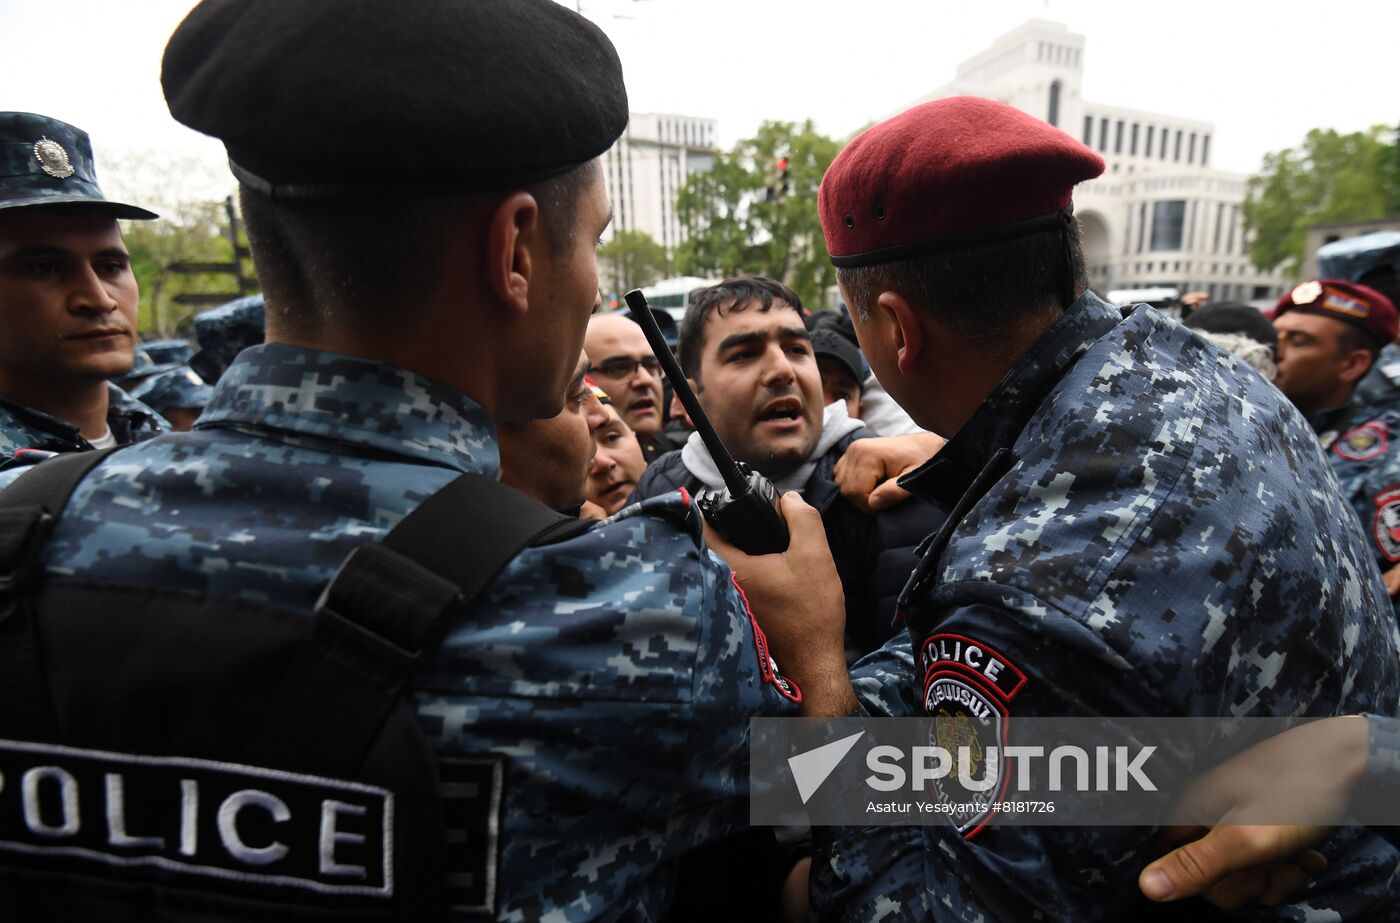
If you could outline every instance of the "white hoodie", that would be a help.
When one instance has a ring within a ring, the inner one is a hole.
[[[802,466],[787,476],[776,481],[775,485],[779,491],[800,490],[811,476],[818,461],[840,440],[865,425],[861,420],[849,417],[845,402],[837,401],[825,407],[823,416],[822,431],[817,444]],[[718,489],[724,486],[723,478],[698,433],[692,431],[681,451],[681,459],[685,467],[697,478],[708,487]]]

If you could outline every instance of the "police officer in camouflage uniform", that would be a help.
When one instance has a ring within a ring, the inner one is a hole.
[[[174,431],[185,432],[190,430],[211,396],[211,388],[187,366],[182,365],[155,375],[138,385],[132,392],[132,396],[157,410],[170,424]]]
[[[1305,415],[1317,433],[1346,500],[1352,505],[1393,601],[1400,592],[1400,470],[1400,448],[1393,444],[1395,434],[1400,431],[1400,405],[1363,390],[1362,383],[1373,377],[1375,361],[1400,328],[1400,318],[1389,299],[1370,287],[1331,278],[1304,282],[1282,296],[1272,312],[1279,335],[1279,364],[1276,384]]]
[[[911,631],[855,666],[852,679],[862,713],[874,715],[949,715],[1006,729],[1014,745],[1019,716],[1164,716],[1331,715],[1353,710],[1393,715],[1400,693],[1400,639],[1368,553],[1304,418],[1252,369],[1144,305],[1124,314],[1087,292],[1070,199],[1072,186],[1103,171],[1099,156],[1058,130],[1001,103],[967,97],[928,102],[867,131],[840,154],[821,184],[822,227],[865,354],[882,382],[921,426],[952,436],[941,452],[903,484],[951,512],[946,524],[920,548],[922,559],[900,601]],[[949,826],[818,830],[811,897],[822,919],[981,919],[1122,920],[1140,916],[1136,875],[1153,856],[1151,830],[1128,828],[986,826],[987,806],[952,815]],[[1294,903],[1270,912],[1280,919],[1371,919],[1395,905],[1400,852],[1373,832],[1350,827],[1322,847],[1331,864]]]
[[[1400,231],[1379,231],[1326,244],[1316,252],[1319,276],[1363,284],[1383,294],[1394,304],[1400,303]],[[1383,347],[1371,369],[1357,387],[1356,393],[1362,403],[1380,410],[1400,406],[1400,346],[1391,341]]]
[[[207,0],[192,11],[168,44],[161,78],[174,116],[226,143],[266,300],[267,343],[243,351],[218,381],[195,431],[115,452],[81,482],[45,550],[47,567],[101,582],[155,582],[199,594],[262,600],[308,611],[351,549],[379,538],[427,498],[465,472],[497,474],[496,423],[552,416],[561,408],[597,294],[596,242],[611,216],[598,158],[623,131],[628,113],[619,60],[600,29],[551,0],[318,3]],[[477,819],[490,834],[476,866],[453,874],[494,883],[491,915],[498,919],[647,920],[666,912],[677,857],[747,825],[747,718],[798,712],[805,675],[843,674],[841,594],[804,604],[823,653],[783,676],[725,563],[708,551],[688,497],[674,493],[637,506],[576,537],[520,553],[455,622],[412,681],[417,713],[440,755],[496,761],[502,770],[494,785],[473,795]],[[817,514],[789,500],[794,568],[787,607],[814,585],[836,584]]]
[[[233,300],[195,316],[193,323],[198,349],[186,362],[206,383],[215,384],[238,354],[247,348],[265,342],[265,321],[264,296],[260,293]]]
[[[157,216],[143,209],[106,199],[97,183],[88,135],[61,121],[32,113],[0,112],[0,326],[0,460],[26,448],[40,455],[134,443],[169,429],[159,415],[107,381],[132,369],[138,291],[116,219],[150,220]]]

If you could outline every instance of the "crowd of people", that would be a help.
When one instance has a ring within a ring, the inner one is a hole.
[[[189,339],[139,339],[136,285],[118,221],[159,217],[103,195],[86,133],[43,114],[0,112],[0,753],[0,917],[7,919],[465,919],[1120,920],[1239,910],[1253,919],[1400,919],[1400,837],[1328,814],[1309,827],[1136,828],[987,825],[984,813],[913,827],[814,827],[795,836],[747,824],[751,717],[1333,717],[1278,739],[1329,753],[1337,772],[1308,783],[1338,803],[1400,770],[1400,314],[1400,238],[1345,244],[1269,309],[1193,300],[1177,319],[1145,306],[1108,304],[1088,286],[1071,194],[1105,169],[1100,156],[1059,130],[999,102],[964,96],[924,104],[874,126],[847,144],[821,182],[818,210],[843,306],[814,312],[782,280],[744,274],[693,292],[681,318],[654,312],[704,414],[732,455],[776,485],[788,550],[755,556],[704,522],[692,499],[725,481],[632,313],[602,309],[595,246],[612,217],[599,159],[629,117],[619,58],[602,31],[552,0],[279,3],[203,0],[169,39],[161,77],[172,116],[226,144],[262,292],[196,316]],[[1209,782],[1221,803],[1263,798],[1223,770]],[[1264,743],[1235,760],[1277,761],[1283,745]],[[998,666],[949,659],[950,639]],[[1309,772],[1280,761],[1280,785]]]

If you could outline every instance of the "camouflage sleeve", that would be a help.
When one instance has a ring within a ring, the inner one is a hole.
[[[1392,444],[1400,435],[1390,415],[1386,414],[1371,420],[1342,435],[1329,449],[1330,459],[1343,494],[1355,510],[1367,542],[1383,573],[1400,563],[1400,445]]]
[[[502,757],[504,775],[500,863],[501,888],[525,919],[556,914],[562,920],[588,915],[584,906],[634,906],[656,892],[659,873],[673,860],[701,843],[717,840],[746,826],[749,771],[748,722],[752,716],[793,714],[800,693],[777,672],[727,566],[709,551],[674,494],[638,504],[577,538],[524,552],[511,563],[447,635],[436,663],[418,682],[418,711],[439,749],[451,755]]]
[[[891,827],[848,830],[818,828],[811,898],[823,919],[870,920],[1072,919],[1079,921],[1114,921],[1131,918],[1142,909],[1136,876],[1155,853],[1151,827],[982,825],[974,819],[961,826]],[[979,697],[975,709],[997,715],[1015,743],[1017,718],[1037,716],[1081,717],[1168,714],[1169,709],[1143,679],[1144,671],[1107,647],[1100,638],[1048,606],[972,604],[951,610],[921,647],[919,664],[932,664],[929,675],[899,695],[861,693],[863,708],[896,701],[955,711],[967,701],[940,691],[940,676],[951,689],[971,670],[982,674],[959,685]],[[1385,898],[1383,887],[1364,882],[1365,863],[1383,860],[1388,853],[1361,828],[1344,828],[1324,850],[1345,867],[1327,887],[1314,887],[1306,902],[1276,911],[1279,919],[1315,919],[1309,913],[1340,914],[1336,919],[1365,918],[1365,908]],[[1376,723],[1375,747],[1397,753],[1396,721]],[[900,658],[905,683],[915,683],[914,663],[906,650]],[[940,669],[940,658],[960,658],[963,662]],[[922,840],[922,850],[910,849],[911,837]],[[888,662],[889,646],[873,660]],[[897,682],[892,671],[884,671],[886,680]]]
[[[852,668],[851,679],[860,708],[860,714],[872,717],[915,717],[922,714],[915,684],[915,669],[909,633],[901,631],[887,641],[882,647],[860,659]]]
[[[1137,899],[1136,874],[1147,861],[1153,830],[1127,827],[1024,827],[967,823],[960,831],[950,826],[865,828],[848,837],[838,830],[819,842],[814,864],[812,899],[823,918],[850,920],[966,920],[1029,919],[1039,913],[1048,919],[1121,920]],[[1087,635],[1084,647],[1047,645],[1044,635],[1033,630],[1027,614],[978,603],[953,610],[924,645],[946,643],[949,653],[975,643],[984,681],[960,684],[985,698],[973,706],[996,712],[1014,737],[1014,718],[1023,715],[1083,716],[1120,714],[1127,703],[1142,703],[1142,697],[1125,693],[1132,673],[1098,655]],[[879,714],[924,714],[924,685],[907,641],[897,653],[888,645],[869,660],[899,663],[899,677],[886,668],[881,677],[904,688],[873,694],[857,683],[864,709]],[[911,836],[921,842],[922,849],[910,849]],[[856,673],[875,666],[863,660]],[[928,694],[940,695],[936,681]],[[939,707],[957,707],[952,698]],[[898,711],[883,707],[897,700]]]
[[[1393,793],[1400,789],[1400,718],[1381,716],[1368,716],[1370,743],[1366,783],[1368,787],[1379,787]]]

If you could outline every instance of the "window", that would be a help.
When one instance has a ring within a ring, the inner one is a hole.
[[[1124,121],[1118,120],[1115,127],[1115,145],[1114,154],[1122,154],[1124,134]]]
[[[1202,139],[1201,165],[1208,165],[1208,161],[1210,140],[1210,134],[1205,134]]]
[[[1183,133],[1180,129],[1175,132],[1175,139],[1173,159],[1176,162],[1180,162],[1181,157]]]
[[[1057,80],[1051,83],[1049,91],[1048,122],[1051,126],[1058,127],[1061,87],[1061,82]]]
[[[1168,129],[1164,127],[1161,131],[1160,140],[1160,148],[1159,157],[1162,161],[1167,159],[1168,142],[1170,133]]]
[[[1099,143],[1098,147],[1100,151],[1107,152],[1108,148],[1108,138],[1109,120],[1101,117],[1100,122]]]
[[[1153,210],[1150,249],[1155,252],[1164,251],[1180,251],[1182,244],[1186,202],[1182,200],[1153,202]]]
[[[1084,118],[1083,139],[1083,143],[1087,145],[1092,145],[1093,129],[1094,120],[1092,115],[1086,115]]]
[[[1187,160],[1188,164],[1194,163],[1197,137],[1196,133],[1189,134]]]
[[[1137,253],[1145,252],[1146,248],[1146,225],[1147,203],[1142,203],[1139,208],[1137,235]]]
[[[1155,126],[1147,126],[1145,140],[1144,155],[1150,157],[1153,147]]]
[[[1133,123],[1131,127],[1130,140],[1130,155],[1136,156],[1138,152],[1139,128],[1139,123]]]

